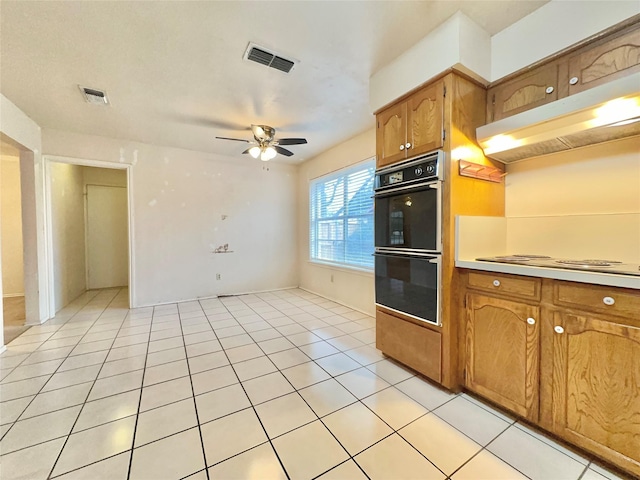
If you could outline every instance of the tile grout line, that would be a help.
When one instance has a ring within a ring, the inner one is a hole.
[[[225,349],[221,346],[223,351],[242,389],[245,395],[249,402],[254,414],[261,426],[269,444],[279,463],[288,480],[291,480],[291,478],[285,467],[283,462],[274,446],[264,425],[254,405],[246,391],[245,387],[239,377]],[[218,343],[220,340],[216,332],[212,327],[214,334],[218,339]],[[208,469],[211,467],[206,465],[205,466],[207,470],[207,475],[209,479]],[[225,305],[225,307],[230,314],[231,312]],[[228,460],[227,458],[218,463]],[[204,448],[204,441],[203,443],[203,450]],[[255,448],[257,445],[251,448]],[[206,464],[206,458],[204,463]],[[215,419],[211,421],[218,420]],[[218,465],[216,464],[210,466]],[[240,452],[240,454],[244,452]],[[194,399],[195,402],[195,396]]]
[[[72,434],[74,428],[82,413],[95,384],[103,367],[105,362],[103,362],[100,367],[84,400],[73,424],[67,435],[63,444],[48,474],[47,478],[51,477],[56,466]],[[96,323],[108,308],[111,303],[117,298],[121,290],[119,290],[114,297],[112,297],[100,314],[92,324],[91,327]],[[121,321],[119,331],[124,323],[128,314],[128,312]],[[115,343],[117,336],[113,339],[113,343]]]
[[[140,409],[144,387],[144,382],[147,370],[147,366],[149,351],[150,340],[151,336],[154,319],[155,307],[152,311],[151,321],[149,325],[149,330],[146,345],[144,364],[142,370],[142,374],[138,404],[136,412],[133,433],[131,443],[131,447],[127,471],[127,480],[130,478],[136,439],[137,429],[140,413]]]
[[[29,407],[40,393],[47,393],[42,391],[49,382],[57,372],[60,367],[69,356],[68,354],[53,372],[53,373],[42,376],[49,376],[46,382],[39,388],[37,392],[33,394],[33,397],[25,407],[17,418],[2,436],[0,439],[2,441],[13,428],[15,424],[19,421],[21,416]],[[92,322],[92,326],[96,323],[104,311],[117,295],[117,293],[103,309],[96,319]],[[95,294],[82,308],[83,308],[89,305],[90,301],[94,299],[99,294]],[[75,314],[69,318],[65,324],[72,319],[75,315],[81,311],[81,309]],[[25,398],[31,395],[24,395],[26,396],[16,398],[16,399],[21,398]],[[58,389],[53,389],[52,391]],[[27,359],[25,358],[23,361]],[[9,382],[12,383],[14,382]],[[81,382],[84,383],[86,382]]]
[[[198,431],[203,457],[205,473],[207,480],[210,478],[207,464],[206,453],[198,410],[191,372],[186,342],[185,343],[182,321],[178,304],[175,305],[178,311],[178,317],[182,334],[182,341],[185,354],[185,362],[187,366],[188,377],[192,395]],[[198,305],[202,308],[199,302]]]

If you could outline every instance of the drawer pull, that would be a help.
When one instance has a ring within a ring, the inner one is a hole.
[[[564,328],[561,326],[555,326],[554,329],[555,332],[559,334],[565,333],[564,332]]]
[[[527,323],[530,325],[534,325],[536,323],[534,318],[529,317],[528,319],[527,317]]]
[[[402,149],[403,151],[405,147],[403,146],[405,145],[400,145],[399,149],[402,151]]]
[[[411,146],[411,142],[410,144],[409,142],[405,144],[405,146],[407,149],[411,148],[412,144]]]
[[[554,89],[554,87],[552,86],[550,86],[546,88],[545,92],[548,94],[549,94],[553,93]]]
[[[498,287],[502,284],[501,283],[500,281],[496,279],[497,280],[493,280],[493,286]]]
[[[570,84],[573,85],[577,84],[579,80],[579,78],[577,77],[572,77],[569,81]]]
[[[603,298],[603,303],[610,306],[615,304],[615,299],[612,297],[607,296]]]

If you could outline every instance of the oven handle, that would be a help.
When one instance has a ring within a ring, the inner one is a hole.
[[[379,190],[374,192],[374,198],[380,198],[392,195],[399,192],[404,192],[412,190],[416,190],[428,188],[435,189],[440,189],[440,181],[436,180],[431,182],[426,182],[418,184],[403,186],[389,189]]]
[[[383,251],[377,251],[371,255],[376,256],[384,256],[404,258],[417,258],[422,260],[426,260],[430,263],[436,264],[440,263],[440,259],[439,255],[437,255],[426,253],[409,253],[411,254],[403,253],[399,253]]]

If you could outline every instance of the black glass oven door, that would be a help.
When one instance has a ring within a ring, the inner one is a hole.
[[[440,213],[440,182],[434,182],[418,187],[393,189],[375,195],[375,247],[380,248],[399,248],[407,251],[416,250],[434,252],[441,252]]]
[[[375,292],[377,304],[432,324],[440,325],[440,304],[441,260],[440,256],[431,255],[417,256],[376,251],[375,255]]]

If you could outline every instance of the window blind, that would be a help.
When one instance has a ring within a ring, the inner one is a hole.
[[[310,256],[311,260],[369,269],[373,268],[374,235],[373,196],[375,161],[372,159],[311,181],[310,188]]]

